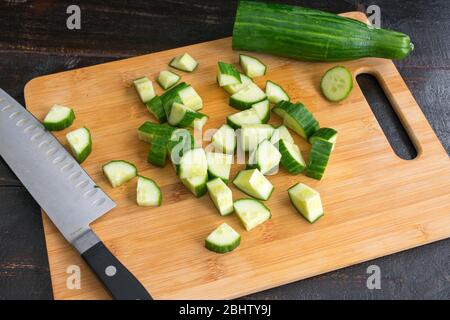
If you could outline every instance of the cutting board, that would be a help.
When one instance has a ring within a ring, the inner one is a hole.
[[[200,62],[198,69],[191,74],[180,72],[183,80],[192,85],[203,98],[204,106],[203,112],[210,116],[206,129],[217,128],[225,122],[226,116],[237,111],[228,105],[228,94],[216,85],[216,63],[220,60],[238,64],[238,52],[231,50],[231,38],[218,40],[32,79],[25,87],[26,106],[40,120],[54,103],[73,107],[77,117],[72,129],[87,125],[93,136],[93,153],[82,166],[116,203],[117,207],[91,226],[111,250],[138,278],[156,299],[225,299],[237,297],[302,279],[445,238],[450,236],[450,175],[449,158],[392,62],[384,59],[369,58],[339,63],[350,69],[354,76],[363,73],[373,74],[381,84],[418,151],[416,159],[405,161],[396,156],[356,82],[350,96],[343,103],[329,103],[320,95],[319,78],[335,63],[307,63],[261,54],[254,54],[268,65],[268,75],[254,80],[262,87],[268,78],[282,85],[294,101],[302,101],[314,114],[322,126],[336,128],[340,134],[323,181],[317,181],[302,175],[291,175],[282,169],[269,179],[275,187],[275,192],[266,204],[272,211],[272,219],[250,232],[245,231],[235,215],[221,218],[207,195],[197,200],[179,181],[169,163],[162,170],[145,162],[149,146],[137,138],[137,128],[145,121],[155,121],[138,98],[132,84],[133,79],[145,75],[153,80],[176,54],[188,52]],[[43,215],[54,295],[56,299],[107,299],[108,295],[76,252],[61,236],[47,217]],[[117,189],[111,189],[101,171],[102,164],[114,159],[125,159],[137,165],[140,174],[158,181],[163,193],[163,205],[158,208],[140,208],[135,203],[136,179]],[[302,218],[290,204],[286,190],[297,182],[305,183],[321,192],[325,216],[312,225]],[[234,252],[222,255],[210,252],[204,248],[204,238],[222,222],[227,222],[242,235],[241,245]],[[81,289],[68,289],[66,283],[75,265],[81,269]],[[307,159],[311,147],[297,136],[296,140]],[[235,199],[246,196],[231,185]],[[55,133],[63,144],[67,130]],[[281,124],[280,118],[273,114],[270,123]],[[349,13],[351,17],[366,19],[362,13]],[[232,176],[244,166],[233,165]],[[161,93],[161,88],[155,83],[156,90]]]

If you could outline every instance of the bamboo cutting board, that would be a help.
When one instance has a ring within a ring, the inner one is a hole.
[[[302,175],[292,176],[281,170],[279,174],[268,177],[276,189],[267,204],[273,215],[272,219],[250,232],[245,231],[236,216],[220,217],[208,196],[197,199],[180,183],[169,162],[163,170],[145,162],[149,146],[137,139],[137,128],[146,120],[154,121],[138,98],[131,81],[146,74],[153,80],[175,55],[188,52],[201,63],[193,74],[182,73],[182,79],[193,86],[204,100],[203,112],[210,116],[206,129],[219,127],[230,113],[237,112],[227,104],[228,96],[215,82],[217,60],[238,63],[238,53],[231,50],[231,39],[228,38],[37,78],[28,83],[25,89],[26,106],[38,119],[42,119],[51,106],[56,103],[74,107],[77,118],[71,129],[88,126],[93,136],[93,152],[83,166],[94,179],[117,203],[117,207],[91,226],[111,250],[138,278],[156,299],[213,299],[237,297],[442,239],[450,236],[450,163],[447,155],[392,62],[388,60],[371,58],[341,63],[350,69],[354,75],[365,72],[375,75],[384,89],[418,151],[417,159],[405,161],[395,155],[357,84],[346,101],[338,104],[328,102],[320,95],[319,84],[322,73],[336,64],[300,62],[256,53],[268,66],[268,76],[255,79],[262,88],[267,78],[282,85],[295,101],[300,100],[312,111],[322,126],[333,127],[339,131],[338,141],[324,179],[320,182]],[[76,252],[61,236],[47,217],[43,215],[55,299],[100,299],[109,297]],[[125,159],[136,164],[141,174],[152,178],[160,184],[164,196],[162,208],[139,208],[135,202],[136,180],[116,189],[111,188],[101,173],[101,165],[112,159]],[[317,223],[310,225],[291,207],[286,190],[297,182],[306,183],[321,193],[325,214]],[[242,235],[242,243],[234,252],[223,255],[210,252],[203,247],[204,238],[222,222],[227,222]],[[81,289],[67,289],[68,267],[78,265],[81,269]],[[310,146],[296,136],[303,154],[307,158]],[[244,194],[232,187],[234,198],[242,198]],[[366,19],[361,13],[349,13],[353,18]],[[56,134],[62,143],[67,130]],[[271,123],[282,123],[276,115],[272,115]],[[232,176],[243,166],[233,165]]]

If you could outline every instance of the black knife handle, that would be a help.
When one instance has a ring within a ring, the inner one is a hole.
[[[127,268],[112,254],[104,244],[100,241],[82,254],[81,256],[95,273],[114,299],[121,300],[152,300],[151,296],[143,286]]]

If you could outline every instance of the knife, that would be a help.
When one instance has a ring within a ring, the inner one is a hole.
[[[74,246],[114,299],[129,300],[148,300],[153,299],[143,286],[134,276],[106,247],[89,226],[94,221],[115,207],[115,203],[101,190],[51,133],[47,131],[37,119],[4,91],[0,88],[0,155],[10,167],[68,242]]]

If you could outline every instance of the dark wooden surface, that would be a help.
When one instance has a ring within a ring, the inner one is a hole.
[[[231,35],[236,5],[236,1],[177,0],[127,1],[10,1],[0,1],[0,86],[23,104],[23,88],[26,82],[37,76],[214,39]],[[408,33],[417,47],[410,57],[396,63],[401,73],[446,150],[450,154],[450,2],[446,0],[418,1],[283,1],[317,8],[337,13],[356,10],[363,11],[368,4],[380,5],[382,26]],[[450,239],[432,244],[249,296],[245,299],[392,299],[423,298],[450,299]],[[0,299],[52,299],[52,293],[44,238],[39,208],[21,184],[0,158]],[[370,77],[363,76],[357,80],[368,91],[367,96],[399,155],[406,158],[414,157],[414,149],[405,142],[406,136],[397,130],[399,126]],[[66,28],[66,6],[76,3],[81,6],[82,14],[82,30],[71,31]],[[381,290],[370,290],[366,288],[367,266],[377,264],[381,270]]]

